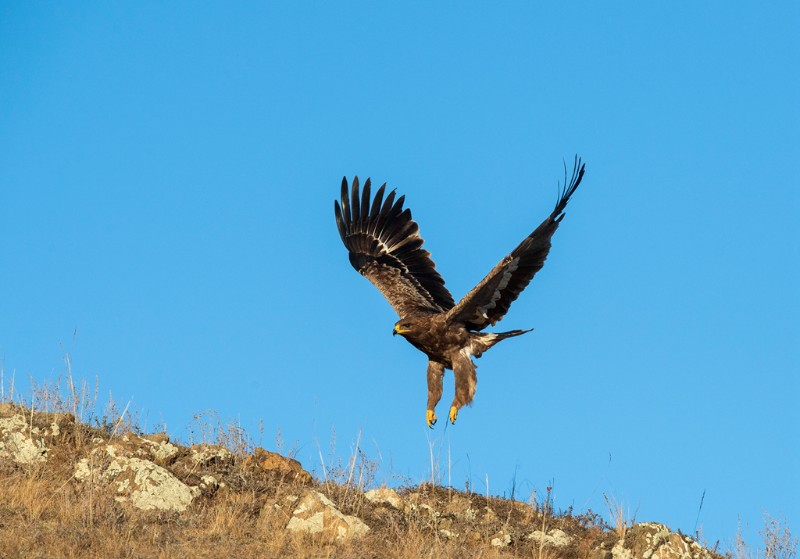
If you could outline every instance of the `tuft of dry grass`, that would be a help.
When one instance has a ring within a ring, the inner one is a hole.
[[[781,520],[766,514],[764,516],[764,527],[759,532],[762,537],[765,546],[764,551],[764,559],[793,559],[797,556],[798,538],[792,536],[789,528],[786,524],[785,519]]]
[[[623,539],[629,528],[635,524],[635,511],[632,516],[629,510],[626,511],[625,506],[618,500],[614,496],[610,496],[603,492],[604,499],[609,510],[610,518],[610,525],[619,539]]]

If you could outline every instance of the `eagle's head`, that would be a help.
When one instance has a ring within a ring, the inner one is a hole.
[[[417,330],[417,326],[414,322],[407,320],[402,319],[395,323],[395,324],[392,332],[393,336],[399,334],[403,335],[404,337],[409,334],[413,334]]]

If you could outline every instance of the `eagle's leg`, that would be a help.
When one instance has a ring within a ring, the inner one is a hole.
[[[432,428],[437,421],[437,418],[434,410],[442,395],[442,389],[444,370],[444,365],[434,361],[429,361],[427,372],[428,394],[428,400],[426,414],[426,419],[428,426]]]
[[[455,423],[460,408],[472,402],[475,393],[477,382],[476,367],[470,358],[470,354],[463,350],[461,350],[453,361],[453,368],[455,379],[455,395],[450,409],[449,418],[451,423]]]

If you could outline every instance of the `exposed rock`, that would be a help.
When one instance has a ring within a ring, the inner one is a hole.
[[[79,481],[83,482],[88,480],[93,476],[94,470],[90,465],[89,460],[83,457],[75,466],[73,477]]]
[[[144,510],[169,510],[183,512],[200,492],[198,488],[189,487],[176,478],[167,470],[149,461],[136,458],[118,457],[111,465],[106,474],[117,483],[117,490],[121,495],[115,498],[119,501],[130,500],[134,507]]]
[[[29,465],[45,462],[48,450],[45,444],[43,434],[40,429],[29,424],[25,417],[19,414],[15,414],[9,417],[0,418],[0,458],[9,458],[18,464]]]
[[[179,448],[177,457],[165,463],[175,475],[182,479],[203,485],[202,478],[206,475],[219,473],[235,463],[234,455],[228,450],[222,446],[201,444],[186,448]],[[206,492],[209,486],[202,489]]]
[[[424,503],[419,504],[409,503],[403,508],[405,515],[417,515],[420,517],[434,521],[434,523],[440,519],[441,514],[428,504]]]
[[[294,507],[300,499],[300,496],[296,495],[286,495],[288,496],[284,496],[283,500],[285,504],[289,507]]]
[[[56,437],[60,436],[65,428],[69,428],[75,425],[75,416],[71,413],[54,413],[50,415],[52,419],[49,425],[49,435]]]
[[[403,500],[395,490],[387,488],[378,488],[366,492],[364,495],[366,499],[373,503],[378,504],[386,503],[398,510],[403,510],[404,506]]]
[[[510,546],[512,539],[510,535],[506,533],[500,532],[491,539],[491,545],[494,547],[498,547],[500,548]]]
[[[541,512],[528,504],[425,484],[399,493],[385,486],[362,494],[372,505],[366,504],[352,487],[345,489],[360,507],[356,517],[344,514],[323,494],[305,486],[314,481],[298,461],[259,448],[244,459],[219,444],[186,447],[170,442],[168,434],[140,435],[132,432],[109,435],[108,425],[97,428],[76,423],[73,415],[32,412],[14,404],[0,403],[0,465],[4,471],[18,469],[15,464],[35,464],[34,473],[46,467],[48,492],[54,479],[73,478],[90,490],[95,502],[113,503],[115,499],[137,509],[184,512],[210,511],[226,521],[213,526],[222,533],[235,522],[250,523],[240,534],[285,528],[288,532],[312,534],[323,543],[326,557],[339,553],[333,542],[371,534],[357,545],[369,548],[368,556],[381,556],[383,541],[395,543],[406,528],[432,550],[426,555],[437,556],[443,545],[476,549],[476,555],[510,554],[516,556],[583,557],[587,559],[723,559],[718,555],[662,525],[648,523],[631,526],[621,540],[591,513],[581,517],[555,516],[549,524],[560,529],[541,530]],[[63,482],[58,498],[82,507],[88,491],[75,491]],[[30,482],[32,476],[10,475],[8,483]],[[163,514],[142,515],[142,522],[161,522]],[[48,523],[55,513],[37,514],[37,519]],[[185,517],[175,524],[196,526]],[[117,515],[116,507],[99,509]],[[203,507],[192,506],[200,496]],[[3,521],[12,521],[15,515],[8,514]],[[337,487],[324,486],[338,495]],[[304,545],[306,537],[292,543]]]
[[[170,443],[170,436],[166,433],[160,432],[156,433],[141,435],[141,438],[157,444],[164,443]]]
[[[316,491],[308,491],[299,501],[286,527],[289,531],[315,534],[319,533],[340,540],[361,536],[369,532],[369,527],[360,519],[356,517],[342,514],[328,498]]]
[[[633,526],[627,530],[625,537],[616,543],[611,552],[614,559],[713,559],[715,555],[687,536],[671,532],[668,527],[657,523],[641,523]]]
[[[304,470],[300,462],[291,458],[285,457],[279,454],[271,452],[259,447],[255,449],[254,453],[246,458],[244,462],[244,467],[256,468],[276,477],[287,481],[298,482],[302,484],[310,484],[312,480],[310,473]]]
[[[572,541],[571,537],[561,530],[557,529],[552,529],[545,533],[537,530],[529,534],[527,538],[543,544],[544,545],[559,548],[567,547]]]
[[[179,454],[179,448],[175,445],[171,443],[168,435],[163,433],[148,435],[137,437],[141,444],[148,449],[151,456],[154,460],[160,463],[168,463]]]
[[[122,455],[119,448],[110,444],[93,450],[90,458],[81,459],[75,467],[74,477],[79,480],[114,484],[117,494],[115,498],[118,502],[128,502],[135,507],[142,510],[184,511],[201,492],[200,488],[186,486],[166,469],[148,460]]]
[[[209,475],[205,475],[201,477],[201,481],[198,487],[203,491],[209,494],[213,494],[219,489],[226,486],[225,484],[220,482],[216,477]]]
[[[174,461],[174,459],[179,453],[179,448],[175,445],[169,442],[169,437],[165,434],[158,434],[142,436],[128,432],[117,438],[113,438],[113,443],[116,453],[127,457],[153,461],[163,464],[168,464]],[[95,445],[101,445],[107,441],[99,437],[94,437],[91,442]]]
[[[470,499],[455,494],[448,504],[444,511],[446,514],[450,514],[461,520],[474,521],[477,517],[477,512],[472,506]]]
[[[588,559],[613,559],[613,556],[611,550],[607,548],[606,543],[602,543],[597,547],[596,547],[590,551]]]
[[[204,445],[195,445],[190,448],[190,454],[191,460],[195,466],[202,466],[206,467],[215,464],[221,464],[233,462],[233,454],[225,448],[219,445]]]

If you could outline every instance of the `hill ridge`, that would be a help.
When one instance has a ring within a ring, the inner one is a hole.
[[[352,478],[317,480],[296,460],[261,448],[229,448],[221,444],[175,444],[166,433],[144,434],[106,422],[93,426],[77,421],[72,413],[37,412],[13,403],[0,403],[0,472],[3,476],[0,503],[0,557],[236,557],[240,559],[251,557],[519,557],[597,559],[719,559],[721,555],[657,522],[609,527],[593,512],[554,511],[549,497],[541,503],[528,503],[427,484],[397,488],[359,486]]]

